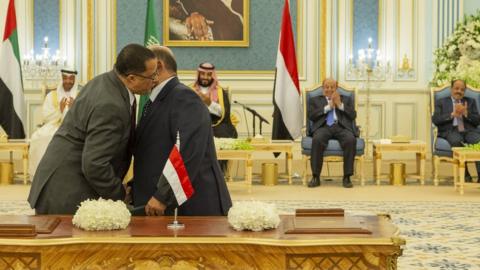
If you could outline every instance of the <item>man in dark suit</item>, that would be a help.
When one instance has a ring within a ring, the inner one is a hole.
[[[342,148],[344,154],[343,159],[343,168],[344,172],[343,181],[344,188],[353,188],[350,178],[353,173],[354,160],[356,147],[356,142],[354,126],[354,121],[356,117],[356,113],[353,102],[349,97],[341,95],[337,92],[338,83],[332,79],[326,79],[323,83],[323,95],[310,100],[308,111],[308,119],[313,122],[311,130],[313,135],[312,141],[311,160],[311,168],[313,176],[307,187],[315,187],[320,185],[320,177],[323,161],[323,154],[328,144],[328,139],[334,139],[338,140]]]
[[[438,127],[438,136],[447,140],[452,147],[462,147],[465,143],[470,144],[477,144],[480,140],[480,133],[477,127],[480,123],[480,117],[475,99],[464,97],[466,85],[463,80],[453,80],[451,84],[451,95],[436,102],[434,114],[432,117],[432,122]],[[473,181],[466,167],[465,174],[465,180],[468,182]],[[477,173],[480,172],[480,162],[476,162]]]
[[[171,187],[162,173],[173,146],[179,135],[180,153],[183,158],[187,172],[194,190],[192,197],[178,207],[178,215],[226,215],[232,204],[229,193],[217,160],[209,111],[200,98],[193,90],[181,83],[176,76],[177,66],[173,53],[166,47],[155,45],[149,48],[156,54],[159,73],[158,84],[153,90],[145,106],[141,120],[137,125],[134,165],[134,178],[132,186],[133,203],[136,209],[143,206],[147,215],[156,215],[171,214],[178,205]]]
[[[28,200],[32,208],[35,208],[37,214],[74,214],[82,201],[101,197],[106,199],[121,200],[125,199],[125,191],[122,180],[130,165],[133,143],[131,137],[135,121],[135,94],[145,94],[149,92],[157,75],[157,62],[154,54],[145,47],[135,44],[130,44],[121,50],[117,58],[114,70],[100,75],[96,77],[84,86],[49,145],[39,165],[34,177]]]

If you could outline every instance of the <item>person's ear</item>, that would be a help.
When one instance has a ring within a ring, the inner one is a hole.
[[[135,76],[132,74],[130,74],[125,77],[130,81],[134,81],[135,80]]]
[[[164,63],[160,60],[158,60],[157,63],[157,73],[159,73],[163,68],[164,70]]]

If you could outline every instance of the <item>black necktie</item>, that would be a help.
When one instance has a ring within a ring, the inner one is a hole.
[[[147,116],[149,112],[151,104],[152,104],[152,102],[149,98],[146,103],[144,105],[142,114],[142,118]]]

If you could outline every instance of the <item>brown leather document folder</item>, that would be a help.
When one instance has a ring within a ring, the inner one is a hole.
[[[60,218],[56,217],[40,216],[0,216],[0,237],[33,237],[39,234],[48,234],[52,232],[57,227],[60,222]]]
[[[331,209],[296,209],[295,214],[296,217],[306,217],[311,216],[309,217],[320,216],[344,216],[344,209],[337,208],[333,208]]]
[[[285,234],[371,234],[372,232],[366,228],[361,218],[352,216],[345,216],[345,212],[343,209],[336,208],[332,209],[296,209],[294,218],[292,222],[286,226]]]

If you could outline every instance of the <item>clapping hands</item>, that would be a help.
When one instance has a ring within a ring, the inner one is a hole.
[[[462,115],[466,117],[468,114],[468,109],[467,111],[468,105],[466,101],[465,100],[465,104],[460,103],[456,103],[454,109],[453,113],[452,111],[452,116],[454,117],[458,117],[462,116]]]
[[[331,96],[330,100],[330,104],[329,105],[333,108],[340,108],[342,102],[341,101],[340,95],[335,90]]]
[[[74,99],[71,97],[65,98],[67,97],[63,98],[62,98],[60,102],[60,109],[62,113],[63,113],[66,107],[71,108],[72,104],[73,106]]]
[[[195,91],[199,96],[202,100],[205,105],[210,106],[211,102],[210,94],[209,93],[205,93],[207,94],[200,92],[202,91]]]

